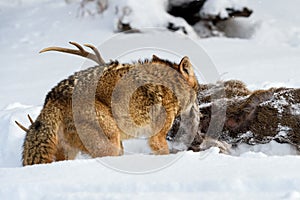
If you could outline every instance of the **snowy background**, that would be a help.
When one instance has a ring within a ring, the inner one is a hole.
[[[115,158],[81,159],[28,167],[21,167],[21,158],[22,144],[25,133],[14,124],[15,119],[26,126],[30,125],[25,115],[29,114],[34,118],[38,115],[47,92],[59,81],[81,68],[84,59],[57,53],[37,54],[42,48],[50,46],[68,46],[67,41],[76,41],[80,43],[100,44],[114,35],[116,16],[113,12],[104,12],[99,15],[79,17],[80,10],[78,1],[68,4],[61,0],[14,0],[10,1],[0,0],[0,131],[0,199],[172,199],[225,199],[300,199],[300,159],[296,150],[290,146],[273,142],[266,145],[249,146],[245,145],[233,150],[232,155],[218,154],[218,148],[213,148],[201,153],[182,152],[177,155],[158,156],[134,154]],[[251,0],[243,2],[255,11],[250,18],[240,18],[226,22],[226,34],[231,37],[218,37],[201,39],[189,28],[190,35],[210,56],[223,80],[236,79],[244,81],[251,89],[268,88],[273,86],[300,87],[300,16],[298,12],[300,5],[299,0]],[[173,156],[176,161],[162,169],[150,173],[138,174],[123,173],[107,167],[102,163],[116,163],[123,168],[137,168],[141,161],[150,165],[157,163],[161,159],[172,160]],[[133,22],[137,26],[160,26],[168,16],[149,12],[133,0],[111,1],[115,5],[129,4],[140,10],[138,19],[142,19],[141,14],[146,20],[137,20]],[[155,9],[162,9],[165,1],[142,1]],[[151,21],[153,15],[159,15],[159,21]],[[180,20],[176,22],[186,25],[185,21]],[[106,60],[112,59],[104,56]]]

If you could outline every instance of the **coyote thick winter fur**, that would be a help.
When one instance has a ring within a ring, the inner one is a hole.
[[[97,66],[80,71],[60,82],[47,94],[43,108],[37,118],[27,130],[26,135],[23,147],[23,165],[46,163],[61,160],[74,159],[79,151],[86,153],[93,157],[114,156],[123,154],[122,139],[130,137],[139,137],[143,134],[147,136],[151,148],[154,154],[168,154],[169,152],[166,136],[171,127],[176,116],[191,109],[196,101],[196,95],[199,85],[188,57],[183,57],[179,64],[161,59],[154,55],[152,59],[129,64],[121,64],[116,61],[105,64],[96,48],[91,45],[85,45],[93,50],[95,54],[90,54],[77,43],[71,42],[78,50],[55,47],[50,47],[40,51],[59,51],[78,55],[89,58],[97,62]],[[122,103],[122,98],[126,98],[130,94],[124,105]],[[160,81],[155,82],[155,78]],[[132,87],[131,82],[135,82]],[[162,120],[159,116],[164,116]],[[140,131],[140,127],[145,128]]]

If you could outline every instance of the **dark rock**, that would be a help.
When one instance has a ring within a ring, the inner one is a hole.
[[[173,23],[169,22],[167,26],[167,30],[168,29],[172,31],[176,31],[180,30],[185,34],[187,34],[186,28],[183,26],[177,26]]]
[[[172,15],[177,17],[181,17],[185,19],[190,25],[193,25],[202,19],[201,18],[199,12],[201,9],[206,0],[197,0],[199,1],[183,2],[183,3],[179,5],[177,4],[172,4],[172,1],[170,1],[168,9],[168,13]]]
[[[220,22],[223,22],[229,19],[237,17],[249,17],[254,12],[247,7],[240,8],[238,9],[233,7],[229,7],[225,8],[227,15],[224,16],[220,13],[209,13],[205,12],[204,7],[207,0],[182,1],[182,2],[175,1],[169,0],[168,13],[176,17],[180,17],[186,19],[187,23],[191,25],[199,36],[202,37],[220,36],[224,36],[225,34],[219,26]],[[177,25],[173,25],[173,27],[177,27]],[[167,27],[171,30],[174,29]],[[224,22],[222,26],[225,26]],[[222,27],[223,29],[226,27]]]

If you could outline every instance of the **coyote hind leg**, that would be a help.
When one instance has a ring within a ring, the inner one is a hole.
[[[52,107],[50,101],[43,109],[40,114],[36,120],[29,128],[26,134],[25,139],[23,145],[23,153],[22,157],[23,161],[23,165],[29,165],[47,163],[53,162],[56,159],[55,156],[57,152],[57,132],[61,123],[60,110],[53,106]]]

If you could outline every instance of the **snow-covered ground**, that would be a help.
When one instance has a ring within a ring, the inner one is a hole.
[[[243,145],[234,150],[231,155],[218,154],[218,149],[213,148],[201,153],[183,152],[175,155],[159,156],[134,154],[111,158],[81,159],[27,167],[21,167],[21,150],[25,133],[14,124],[15,119],[26,126],[30,125],[25,115],[29,114],[34,118],[38,115],[47,92],[59,81],[83,67],[84,59],[57,53],[37,54],[42,48],[54,45],[67,47],[69,41],[99,45],[114,35],[114,16],[107,12],[100,15],[78,18],[79,3],[66,4],[63,0],[42,0],[10,1],[0,0],[0,131],[0,199],[165,199],[274,199],[300,199],[300,158],[295,148],[273,142],[267,145],[251,146]],[[210,56],[221,76],[225,80],[234,78],[242,80],[248,84],[250,89],[266,88],[276,86],[300,87],[300,55],[300,17],[298,10],[300,4],[298,0],[265,0],[261,1],[248,1],[248,5],[255,11],[249,19],[239,19],[229,22],[231,29],[225,29],[226,34],[240,38],[225,38],[193,39]],[[106,60],[112,59],[104,55]],[[131,57],[135,60],[141,57]]]

